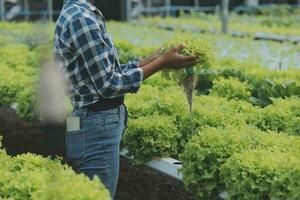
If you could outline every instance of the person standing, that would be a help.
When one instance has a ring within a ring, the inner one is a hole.
[[[68,91],[74,108],[70,118],[67,120],[66,147],[67,157],[70,163],[76,172],[86,174],[91,180],[95,175],[100,178],[103,183],[109,190],[112,197],[114,197],[119,175],[119,148],[122,136],[126,126],[127,116],[126,106],[124,104],[124,96],[128,93],[137,93],[142,82],[150,76],[164,68],[181,69],[191,65],[196,60],[196,56],[182,56],[177,53],[185,47],[180,44],[161,55],[159,50],[145,58],[132,60],[126,64],[120,64],[116,49],[106,29],[105,20],[100,10],[93,5],[94,0],[65,0],[64,5],[56,24],[54,43],[54,48],[55,56],[68,82]]]

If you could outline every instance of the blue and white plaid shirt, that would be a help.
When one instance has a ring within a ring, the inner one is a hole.
[[[139,63],[137,59],[131,61],[127,64],[120,65],[118,58],[117,51],[106,29],[104,18],[101,12],[94,6],[85,0],[65,0],[64,5],[56,25],[55,38],[55,49],[54,47],[55,56],[64,72],[69,85],[68,92],[75,107],[80,108],[97,102],[104,98],[107,99],[123,96],[127,93],[133,93],[137,92],[143,79],[143,73],[142,69],[138,67]]]

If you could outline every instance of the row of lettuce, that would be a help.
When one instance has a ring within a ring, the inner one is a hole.
[[[228,58],[245,63],[258,64],[266,68],[279,69],[285,69],[289,68],[300,67],[300,58],[298,54],[300,50],[300,44],[297,45],[288,43],[281,43],[259,40],[254,40],[251,38],[234,38],[227,35],[219,34],[202,34],[192,31],[188,31],[184,32],[176,30],[174,31],[169,31],[162,29],[158,29],[152,26],[147,26],[146,30],[144,26],[139,26],[132,24],[124,24],[116,22],[109,22],[107,25],[109,31],[112,36],[114,41],[127,41],[137,47],[140,47],[140,50],[144,50],[155,45],[158,49],[162,44],[176,36],[180,37],[184,34],[188,34],[189,38],[198,39],[200,38],[208,41],[213,44],[215,55],[221,59]],[[129,53],[125,53],[125,56]]]
[[[213,199],[224,190],[228,191],[230,199],[299,199],[300,165],[300,127],[299,70],[293,69],[276,71],[272,71],[250,63],[244,63],[229,59],[217,59],[210,69],[196,71],[199,82],[196,88],[197,94],[194,98],[193,117],[189,116],[187,101],[182,89],[175,80],[167,80],[162,74],[158,74],[146,81],[137,95],[127,95],[126,102],[129,109],[129,125],[124,137],[123,144],[134,157],[135,164],[142,164],[150,160],[162,157],[174,157],[183,162],[182,172],[187,189],[193,192],[200,199]],[[34,45],[34,40],[24,40],[11,44],[10,34],[2,36],[9,38],[0,42],[0,66],[3,73],[0,74],[0,105],[6,105],[15,106],[20,117],[32,123],[38,119],[35,110],[36,100],[36,88],[40,71],[40,63],[49,53],[49,45]],[[140,47],[132,45],[128,40],[117,40],[116,45],[119,51],[121,62],[126,62],[133,57],[146,55],[156,48],[150,47]],[[16,32],[17,26],[5,24],[7,31]],[[17,188],[13,195],[19,195],[24,194]],[[31,182],[26,182],[27,186],[34,185],[41,185]],[[59,185],[64,184],[64,179],[59,182],[51,182]],[[46,185],[43,189],[59,186]],[[17,162],[16,158],[8,158],[13,160]],[[10,175],[18,172],[12,171]]]
[[[272,104],[264,108],[255,107],[245,101],[229,100],[220,97],[208,96],[194,97],[194,106],[193,117],[191,121],[184,94],[178,93],[180,88],[171,86],[162,88],[145,85],[138,95],[130,95],[126,101],[130,111],[129,127],[124,137],[124,145],[128,148],[130,155],[134,156],[136,164],[141,164],[150,160],[162,157],[171,157],[178,158],[183,164],[182,172],[184,182],[189,190],[193,192],[199,199],[215,199],[220,192],[227,190],[232,199],[299,199],[299,163],[300,139],[299,135],[300,121],[299,115],[300,111],[300,98],[278,99]],[[152,94],[158,94],[154,98]]]
[[[189,49],[187,50],[200,55],[201,59],[197,72],[198,83],[196,89],[198,95],[212,95],[224,97],[228,99],[238,99],[247,101],[252,103],[252,104],[264,107],[272,103],[272,98],[282,98],[296,96],[300,97],[300,70],[293,68],[286,70],[270,70],[252,62],[248,63],[237,61],[231,58],[214,59],[213,50],[207,42],[203,39],[193,38],[185,34],[181,36],[172,38],[172,43],[184,42]],[[122,40],[117,40],[116,43],[121,56],[120,58],[121,62],[126,63],[132,58],[142,56],[146,56],[156,49],[152,47],[141,47],[130,44],[130,42]],[[166,78],[176,80],[180,85],[184,73],[173,72],[167,73]]]
[[[12,157],[6,154],[4,150],[0,149],[0,171],[1,176],[0,183],[0,199],[6,200],[10,199],[21,200],[46,200],[61,199],[72,200],[76,199],[83,200],[91,200],[100,199],[107,200],[111,199],[108,190],[102,185],[101,181],[97,178],[90,180],[85,176],[76,174],[71,168],[66,165],[61,164],[61,160],[57,159],[52,159],[34,155],[29,153]],[[0,139],[0,147],[1,149],[1,137]]]
[[[274,9],[270,9],[269,11],[261,11],[265,14],[259,15],[243,14],[243,15],[232,12],[229,15],[229,29],[231,33],[236,34],[242,34],[245,36],[254,36],[258,33],[265,33],[270,35],[289,36],[300,36],[300,31],[299,27],[300,21],[299,13],[300,13],[299,8],[295,8],[293,9],[286,6],[278,7],[274,6]],[[142,18],[137,22],[144,24],[158,26],[167,26],[171,28],[177,29],[196,30],[201,30],[205,32],[221,33],[221,26],[220,13],[218,11],[213,14],[198,13],[194,12],[190,13],[186,13],[182,12],[178,17],[165,17],[162,21],[162,17],[152,17]]]

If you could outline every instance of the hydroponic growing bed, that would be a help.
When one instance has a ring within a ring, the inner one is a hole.
[[[190,118],[187,101],[181,85],[175,76],[166,77],[162,72],[145,81],[138,94],[131,94],[126,97],[126,102],[129,112],[129,125],[123,139],[123,146],[129,151],[122,154],[133,158],[132,163],[136,165],[149,165],[182,180],[188,190],[198,199],[218,199],[221,192],[228,191],[228,199],[299,199],[300,195],[300,93],[299,49],[299,45],[283,44],[253,41],[249,39],[238,39],[222,36],[191,33],[183,34],[175,30],[171,35],[168,31],[152,28],[146,31],[143,27],[111,22],[108,27],[114,38],[122,63],[135,56],[143,56],[156,49],[158,45],[179,37],[200,38],[209,41],[212,45],[213,56],[210,67],[197,70],[196,74],[198,81],[193,99],[193,118]],[[42,61],[51,57],[52,36],[49,31],[42,39],[29,31],[37,25],[25,24],[0,24],[0,28],[6,33],[0,35],[0,105],[13,108],[25,127],[36,126],[41,123],[36,111],[38,79]],[[43,191],[51,186],[36,187],[32,190],[17,184],[5,187],[0,180],[0,198],[15,198],[32,199],[36,192]],[[278,67],[272,67],[278,64],[266,64],[266,60],[272,60],[275,56],[282,64]],[[15,165],[15,159],[4,154],[3,160],[12,160],[10,165]],[[15,179],[11,173],[24,173],[19,169],[9,173],[9,179]],[[78,196],[78,199],[96,199],[93,197]],[[175,160],[181,161],[182,165],[174,164]],[[3,192],[15,189],[15,193]],[[161,158],[171,158],[176,160],[169,159],[157,161]],[[62,182],[53,181],[54,185]],[[48,178],[48,174],[40,176]],[[260,55],[262,51],[268,54]],[[96,185],[100,183],[85,183]],[[10,133],[4,133],[5,137]],[[40,175],[31,174],[35,177]]]

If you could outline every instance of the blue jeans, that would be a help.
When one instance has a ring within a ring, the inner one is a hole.
[[[81,124],[81,129],[77,131],[67,132],[66,135],[66,148],[68,161],[76,172],[86,174],[91,180],[96,174],[111,193],[112,198],[114,197],[118,180],[119,170],[119,149],[122,136],[126,127],[127,115],[126,107],[122,105],[118,108],[97,112],[88,112],[87,109],[83,109],[75,110],[72,114],[72,116],[76,116],[80,118]]]

